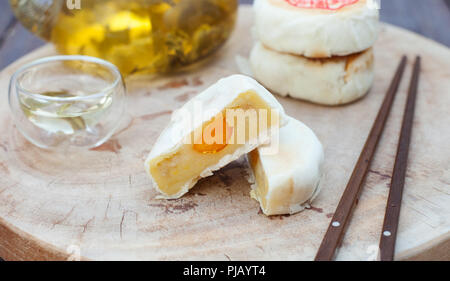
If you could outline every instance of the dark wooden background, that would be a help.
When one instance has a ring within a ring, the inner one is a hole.
[[[450,0],[381,0],[381,20],[410,30],[416,32],[443,44],[450,47]],[[44,44],[44,42],[31,34],[22,27],[13,16],[7,0],[0,0],[0,70],[29,52]],[[239,0],[244,4],[251,4],[254,0]]]

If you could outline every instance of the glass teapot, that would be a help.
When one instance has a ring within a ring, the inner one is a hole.
[[[138,72],[153,73],[167,73],[188,65],[210,54],[221,46],[231,34],[235,23],[238,4],[236,0],[66,0],[10,0],[11,6],[16,16],[27,29],[44,39],[53,43],[59,52],[65,54],[77,54],[88,55],[103,58],[113,63],[126,75]]]

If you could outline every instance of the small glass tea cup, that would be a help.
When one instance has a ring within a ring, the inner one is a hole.
[[[9,87],[9,104],[17,129],[32,143],[42,148],[49,149],[66,148],[70,146],[89,148],[97,147],[110,138],[118,127],[125,110],[126,98],[126,91],[121,74],[113,64],[97,58],[85,56],[55,56],[39,59],[22,67],[12,75]]]

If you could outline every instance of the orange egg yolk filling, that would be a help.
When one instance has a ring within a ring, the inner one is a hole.
[[[202,132],[201,140],[197,140],[194,142],[193,149],[198,152],[206,154],[216,153],[224,149],[228,144],[232,136],[233,132],[233,127],[228,125],[225,115],[214,119],[210,124],[206,125]]]

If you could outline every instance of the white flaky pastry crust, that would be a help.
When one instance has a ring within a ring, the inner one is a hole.
[[[313,58],[321,58],[335,56],[341,56],[360,52],[373,46],[378,34],[379,26],[379,10],[368,6],[366,0],[361,0],[356,3],[337,10],[329,10],[300,8],[290,5],[284,0],[255,0],[254,7],[256,32],[259,40],[267,46],[276,51],[295,54]]]
[[[198,128],[221,112],[241,94],[250,91],[257,93],[260,98],[267,103],[269,107],[278,111],[279,117],[279,125],[282,126],[286,123],[286,116],[283,108],[272,94],[252,78],[242,75],[233,75],[226,78],[221,79],[216,83],[193,98],[183,106],[172,114],[171,121],[158,138],[145,162],[145,168],[152,180],[153,185],[161,194],[160,198],[175,199],[180,197],[189,191],[190,188],[194,186],[199,179],[210,176],[213,172],[223,167],[254,149],[258,146],[268,142],[273,132],[260,134],[257,141],[252,140],[248,143],[239,148],[232,154],[228,154],[221,158],[219,162],[215,165],[208,167],[197,176],[186,182],[177,194],[170,196],[161,191],[150,173],[150,162],[157,157],[170,154],[178,150],[184,143],[185,138],[190,135],[193,131],[186,131],[185,114],[186,112],[194,114],[200,107],[203,111],[200,118],[193,118],[192,128]]]
[[[319,194],[319,184],[322,174],[322,169],[324,158],[323,147],[313,131],[301,122],[290,117],[288,123],[280,129],[279,136],[279,152],[275,154],[265,155],[263,152],[264,146],[260,147],[255,151],[249,154],[249,162],[258,161],[264,172],[263,173],[267,180],[267,192],[265,195],[265,206],[263,206],[261,195],[257,190],[259,188],[255,180],[255,172],[249,180],[253,183],[252,188],[251,197],[260,202],[262,211],[267,215],[271,215],[294,214],[308,207],[311,202]],[[253,160],[252,157],[258,158]]]
[[[358,99],[366,94],[373,83],[374,77],[374,65],[373,50],[369,49],[361,53],[342,57],[334,57],[327,59],[309,59],[302,56],[297,56],[276,52],[257,42],[251,52],[250,61],[254,77],[266,87],[274,92],[283,96],[287,96],[325,105],[338,105],[348,103]]]

